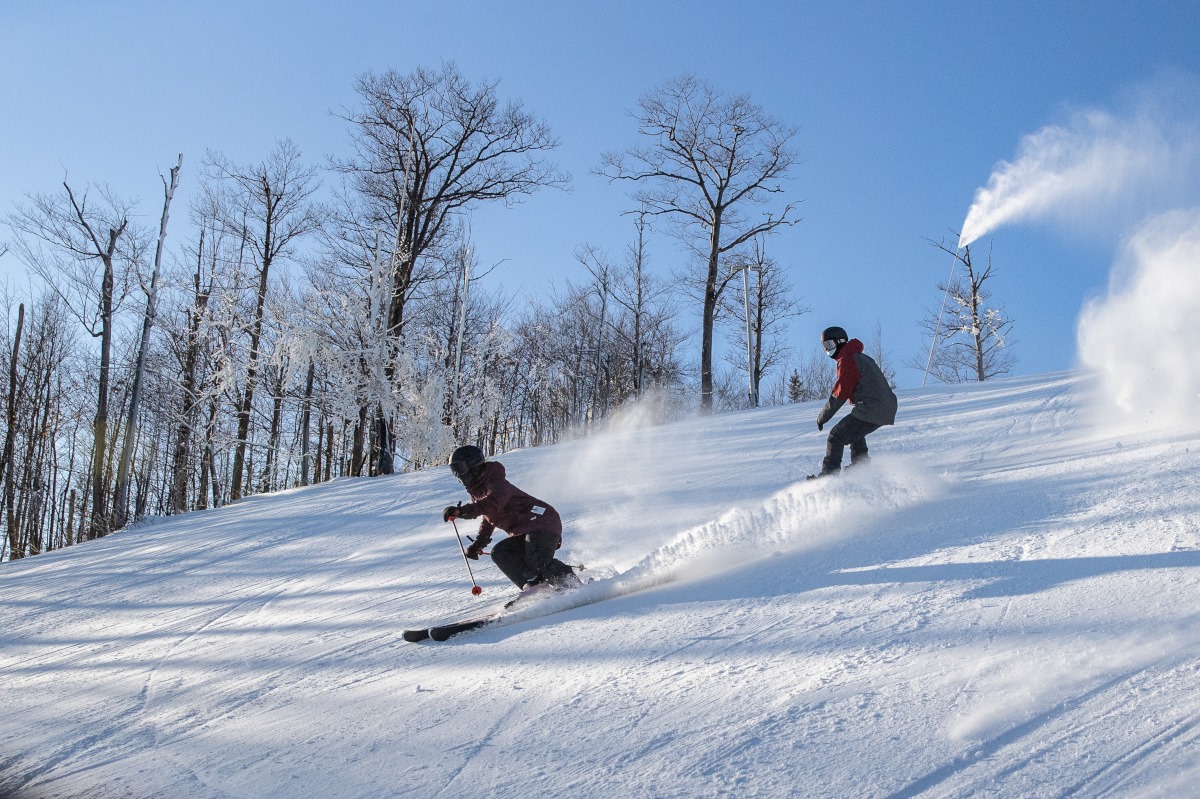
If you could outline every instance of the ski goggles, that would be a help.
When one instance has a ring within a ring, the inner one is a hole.
[[[821,342],[824,350],[828,353],[833,353],[837,348],[841,342],[833,340],[828,339]]]

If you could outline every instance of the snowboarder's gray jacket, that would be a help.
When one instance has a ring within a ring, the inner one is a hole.
[[[841,346],[837,356],[837,378],[831,395],[818,417],[818,424],[823,426],[833,417],[847,400],[853,404],[852,416],[877,425],[894,425],[897,411],[897,398],[877,363],[863,352],[865,346],[857,339],[851,339]]]

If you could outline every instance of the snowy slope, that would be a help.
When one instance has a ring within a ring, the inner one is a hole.
[[[465,496],[446,468],[382,479],[344,480],[148,524],[107,539],[0,567],[0,671],[7,689],[0,705],[0,787],[18,797],[681,797],[1196,796],[1200,773],[1200,433],[1195,427],[1116,433],[1093,429],[1086,414],[1087,379],[1065,373],[902,393],[900,424],[872,436],[873,466],[837,481],[804,482],[824,447],[812,404],[717,416],[654,428],[626,430],[501,457],[515,483],[557,505],[568,524],[563,558],[588,565],[598,603],[433,644],[406,644],[400,629],[492,608],[513,592],[490,563],[475,567],[485,594],[473,598],[452,529],[440,521],[440,508]]]

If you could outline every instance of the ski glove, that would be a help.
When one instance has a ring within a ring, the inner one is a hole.
[[[446,507],[443,512],[443,523],[447,522],[454,518],[460,518],[460,508],[461,502],[459,505]]]
[[[818,420],[817,423],[818,430],[821,431],[823,430],[823,422],[820,420]]]
[[[491,534],[480,533],[478,537],[466,548],[466,556],[471,559],[477,560],[491,540]]]

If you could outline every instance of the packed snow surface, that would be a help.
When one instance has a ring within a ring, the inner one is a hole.
[[[401,630],[477,614],[502,604],[515,591],[486,560],[473,567],[485,592],[475,597],[444,507],[466,497],[446,467],[376,479],[346,479],[150,523],[70,549],[0,566],[0,675],[0,795],[26,797],[213,799],[231,797],[583,797],[1194,797],[1200,780],[1200,435],[1196,426],[1098,428],[1090,422],[1088,378],[1066,373],[901,393],[900,421],[871,436],[873,464],[836,480],[805,481],[824,451],[814,403],[707,417],[656,427],[629,426],[565,444],[502,455],[512,482],[558,507],[567,523],[562,559],[587,566],[589,604],[432,643],[406,644]]]

